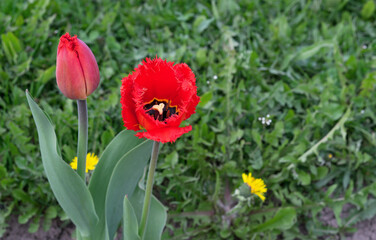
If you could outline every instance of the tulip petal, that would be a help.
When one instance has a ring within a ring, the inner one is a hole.
[[[132,74],[122,79],[121,94],[121,100],[120,100],[122,107],[122,114],[124,125],[127,129],[136,131],[140,130],[139,125],[135,112],[135,101],[134,103],[132,96],[133,86],[134,74],[133,76]]]
[[[61,92],[67,97],[71,99],[86,99],[87,96],[86,93],[85,79],[81,68],[79,60],[76,53],[72,51],[65,46],[61,46],[58,51],[56,67],[56,78],[58,86]]]
[[[142,94],[143,102],[149,102],[155,98],[160,99],[165,99],[169,100],[174,99],[178,92],[179,86],[175,76],[175,73],[172,67],[173,62],[167,62],[159,58],[153,59],[146,58],[146,60],[134,70],[140,73],[135,77],[135,88],[142,89]],[[176,103],[172,102],[173,106]]]
[[[165,128],[166,126],[167,125],[163,122],[156,120],[151,116],[147,114],[143,108],[138,107],[137,109],[136,107],[136,115],[139,123],[143,128],[147,130],[151,130],[161,128]]]
[[[82,69],[86,83],[86,95],[88,96],[98,87],[100,79],[99,70],[96,60],[94,55],[90,49],[84,42],[77,38],[78,42],[78,43],[75,50],[77,51],[79,59]]]
[[[181,82],[181,87],[179,93],[180,104],[185,107],[184,108],[184,115],[182,120],[185,120],[189,118],[195,111],[196,107],[199,102],[200,98],[197,95],[197,88],[195,84],[195,76],[192,71],[188,66],[187,64],[183,63],[182,64],[178,64],[174,66],[174,68],[176,72],[177,77]]]
[[[192,126],[191,125],[184,127],[183,128],[175,127],[158,129],[152,130],[145,132],[139,132],[135,135],[140,138],[145,138],[164,143],[171,142],[175,142],[177,138],[178,138],[182,135],[192,130]]]

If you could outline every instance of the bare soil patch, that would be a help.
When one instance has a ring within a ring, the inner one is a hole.
[[[74,236],[74,230],[75,228],[73,224],[69,222],[63,222],[57,219],[53,220],[50,230],[46,232],[40,227],[36,233],[29,233],[28,230],[29,224],[18,224],[17,216],[12,215],[8,221],[8,225],[7,230],[2,239],[5,240],[72,240]],[[351,235],[350,235],[345,239],[350,240],[376,240],[376,217],[358,223],[354,226],[357,228],[357,232]],[[325,208],[321,215],[320,220],[324,222],[330,226],[336,227],[337,225],[333,212],[329,208]],[[116,238],[118,240],[122,239],[122,234],[120,230]],[[346,212],[346,207],[344,209]]]

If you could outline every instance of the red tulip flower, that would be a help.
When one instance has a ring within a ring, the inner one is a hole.
[[[180,127],[181,122],[188,118],[193,114],[200,99],[197,95],[197,88],[195,82],[195,76],[191,69],[185,63],[173,65],[173,62],[168,62],[159,58],[152,60],[147,58],[134,70],[136,71],[122,79],[121,94],[122,114],[124,125],[127,129],[137,131],[142,129],[147,130],[136,134],[140,138],[147,138],[161,143],[173,142],[182,135],[192,130],[192,126]]]
[[[68,98],[78,100],[84,100],[98,87],[100,79],[99,70],[95,57],[89,47],[82,41],[75,36],[71,37],[67,32],[60,39],[57,52],[56,75],[57,84],[62,93]]]

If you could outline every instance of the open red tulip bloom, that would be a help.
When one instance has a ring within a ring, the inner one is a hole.
[[[195,76],[190,68],[185,63],[173,65],[173,62],[168,62],[159,58],[153,60],[147,58],[134,70],[136,71],[122,79],[121,94],[122,114],[124,125],[127,129],[137,131],[143,129],[147,130],[136,134],[140,138],[145,138],[164,143],[169,142],[173,142],[182,135],[192,130],[192,126],[179,127],[182,121],[189,118],[193,114],[199,101],[197,94],[197,88],[195,82]]]

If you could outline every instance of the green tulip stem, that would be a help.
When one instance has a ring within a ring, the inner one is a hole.
[[[139,234],[142,240],[144,237],[149,211],[153,185],[154,179],[154,175],[157,163],[158,156],[160,143],[155,141],[153,145],[153,146],[149,168],[148,176],[146,186],[144,202],[142,213],[141,221],[140,223]]]
[[[87,103],[86,99],[84,100],[77,100],[78,112],[78,134],[77,161],[77,172],[78,174],[83,180],[86,183],[85,175],[86,169],[87,144],[88,142],[88,122]]]

